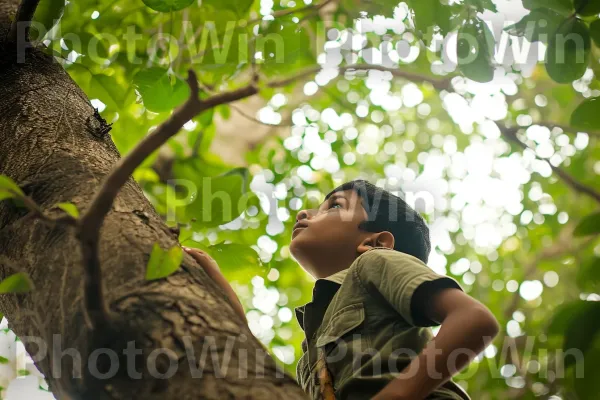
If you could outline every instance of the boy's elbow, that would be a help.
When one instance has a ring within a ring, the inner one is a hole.
[[[497,336],[500,330],[500,326],[497,320],[491,312],[484,305],[475,307],[471,310],[473,321],[477,321],[477,325],[479,330],[482,337],[489,337],[492,339]]]

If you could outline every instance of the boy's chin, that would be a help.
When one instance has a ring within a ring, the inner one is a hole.
[[[315,245],[311,240],[306,240],[309,238],[304,237],[300,234],[290,241],[289,249],[290,253],[298,260],[300,260],[307,255],[309,255],[313,252],[318,250]]]

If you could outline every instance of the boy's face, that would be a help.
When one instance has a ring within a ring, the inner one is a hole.
[[[359,224],[367,219],[367,213],[362,205],[361,198],[355,190],[347,190],[334,193],[316,209],[300,211],[297,216],[297,223],[293,231],[290,246],[290,252],[306,271],[316,278],[326,277],[340,270],[340,266],[348,267],[358,254],[358,247],[371,233],[359,229]]]

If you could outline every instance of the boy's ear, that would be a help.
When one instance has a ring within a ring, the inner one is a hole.
[[[384,231],[382,232],[374,233],[367,237],[361,242],[357,248],[357,253],[361,254],[375,247],[383,247],[393,249],[395,244],[395,240],[393,234],[388,231]]]

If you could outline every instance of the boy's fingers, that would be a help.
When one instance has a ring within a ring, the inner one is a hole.
[[[213,267],[216,267],[216,269],[219,269],[218,264],[217,266],[216,261],[205,252],[199,249],[189,248],[185,247],[181,247],[189,254],[198,262],[204,267],[208,264]]]
[[[194,248],[182,247],[185,251],[192,255],[196,255],[207,256],[207,253],[199,249]]]
[[[200,250],[199,249],[195,249],[184,247],[182,249],[192,256],[196,260],[205,258],[206,256],[206,254]]]

